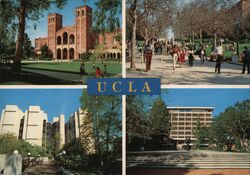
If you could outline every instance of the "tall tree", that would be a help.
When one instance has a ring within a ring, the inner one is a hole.
[[[112,32],[116,30],[118,28],[120,28],[120,21],[122,6],[122,1],[120,0],[100,0],[95,3],[96,7],[95,11],[94,12],[94,29],[100,32],[110,31]]]
[[[127,30],[131,32],[131,38],[127,38],[130,42],[131,55],[130,62],[130,68],[135,70],[136,66],[135,62],[136,56],[135,52],[136,44],[136,36],[137,34],[143,37],[145,41],[146,42],[147,42],[151,39],[152,39],[156,38],[165,34],[166,30],[170,25],[172,21],[172,18],[174,14],[175,4],[176,0],[168,0],[170,1],[163,0],[159,0],[156,2],[153,0],[128,0],[127,3]]]
[[[30,58],[31,57],[34,50],[34,46],[33,48],[32,43],[27,33],[25,33],[24,37],[23,52],[23,57],[28,58]]]
[[[13,4],[14,4],[13,8],[15,9],[16,13],[11,14],[14,15],[18,15],[14,17],[16,17],[18,22],[17,31],[17,40],[16,45],[15,58],[13,66],[13,70],[16,71],[20,71],[21,69],[21,60],[23,53],[23,48],[25,32],[27,18],[28,19],[35,21],[39,20],[40,16],[42,16],[43,12],[49,9],[52,5],[56,5],[58,8],[62,8],[66,3],[66,0],[31,0],[33,1],[25,0],[12,0]]]
[[[96,150],[97,155],[99,155],[100,159],[100,166],[105,166],[109,163],[110,163],[109,159],[109,155],[112,155],[113,143],[114,139],[120,137],[121,137],[121,97],[117,96],[88,96],[87,92],[83,91],[83,93],[81,99],[82,109],[86,110],[89,114],[91,117],[92,124]]]
[[[249,99],[241,102],[236,103],[234,106],[229,107],[223,112],[218,115],[215,120],[213,124],[214,135],[216,140],[216,143],[220,145],[226,145],[229,150],[231,149],[232,145],[233,144],[234,144],[237,139],[239,139],[241,143],[241,147],[248,151],[250,151],[249,141],[250,137],[250,128],[249,124],[250,120],[250,101]]]
[[[198,118],[196,125],[196,126],[193,131],[194,135],[195,136],[197,140],[196,141],[197,146],[199,147],[200,143],[201,144],[207,143],[206,142],[208,139],[208,128],[205,128],[207,127],[201,125],[200,118]]]

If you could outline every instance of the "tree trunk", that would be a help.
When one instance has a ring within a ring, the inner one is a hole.
[[[200,44],[204,43],[203,42],[202,39],[203,41],[202,29],[200,29]]]
[[[214,50],[217,46],[217,33],[215,31],[214,36]]]
[[[134,18],[132,22],[132,33],[131,48],[131,63],[130,67],[131,69],[135,69],[136,68],[135,59],[136,57],[135,53],[136,43],[136,36],[137,20],[137,14],[136,9],[137,11],[136,5],[137,7],[137,0],[134,0],[133,6],[135,6],[132,9],[133,18]]]
[[[192,30],[192,44],[196,43],[195,42],[194,30]]]
[[[20,71],[21,69],[21,62],[22,54],[22,49],[24,41],[25,25],[26,6],[26,0],[21,0],[20,6],[20,10],[18,12],[19,23],[18,26],[18,33],[16,45],[15,57],[12,69],[14,71]]]

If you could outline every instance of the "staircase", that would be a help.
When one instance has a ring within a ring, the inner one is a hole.
[[[221,168],[219,169],[226,168],[237,168],[241,169],[250,168],[250,153],[236,153],[226,152],[204,151],[146,151],[144,152],[127,152],[127,167],[138,167],[161,168]]]

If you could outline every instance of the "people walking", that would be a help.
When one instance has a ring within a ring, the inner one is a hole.
[[[246,46],[245,45],[244,50],[242,56],[243,65],[242,70],[242,74],[245,74],[245,69],[247,66],[247,72],[249,75],[250,71],[250,52]]]
[[[221,64],[223,57],[223,52],[224,54],[223,50],[223,46],[222,48],[221,44],[217,44],[219,45],[215,48],[216,60],[215,72],[218,72],[219,75],[221,72]]]
[[[201,47],[200,54],[199,55],[201,62],[201,66],[203,67],[205,62],[206,52],[204,48],[205,47]]]
[[[185,62],[186,51],[184,47],[183,46],[180,50],[179,57],[178,61],[180,65],[181,68]]]
[[[176,62],[179,56],[178,57],[179,52],[178,54],[178,49],[177,45],[173,45],[172,52],[172,58],[173,66],[173,70],[175,70]]]
[[[194,53],[192,48],[191,50],[190,48],[188,55],[189,53],[188,57],[189,67],[193,67],[194,54],[193,56]]]

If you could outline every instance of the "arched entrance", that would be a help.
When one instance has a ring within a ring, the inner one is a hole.
[[[74,59],[74,49],[72,48],[70,48],[69,53],[69,59]]]
[[[64,32],[63,35],[63,44],[68,44],[68,36],[67,32]]]
[[[68,53],[66,48],[64,48],[63,51],[63,59],[67,59],[67,55]]]
[[[57,59],[61,59],[61,49],[57,49]]]

